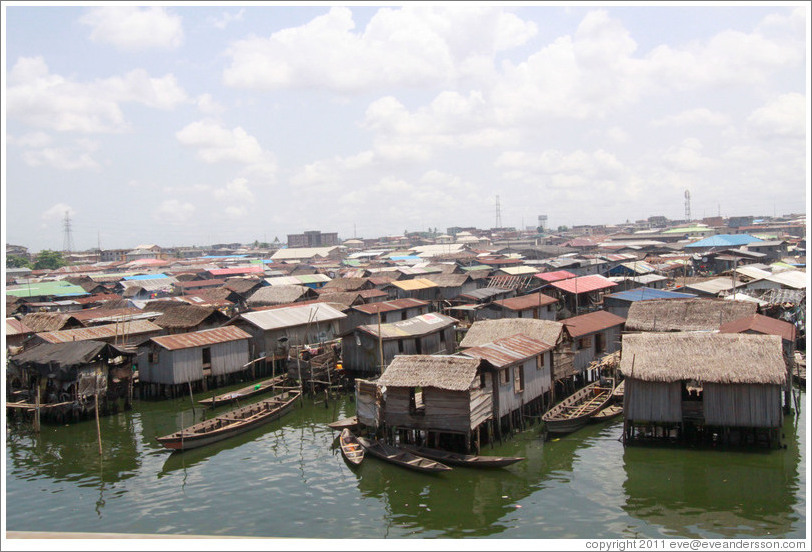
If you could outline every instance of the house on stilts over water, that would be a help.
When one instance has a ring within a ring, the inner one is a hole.
[[[776,335],[730,334],[696,332],[628,334],[623,336],[620,369],[625,376],[623,444],[645,441],[669,441],[701,443],[711,445],[754,445],[779,446],[783,421],[782,388],[788,384],[787,369],[782,352],[781,337]]]

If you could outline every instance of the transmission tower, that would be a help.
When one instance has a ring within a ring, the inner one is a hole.
[[[73,241],[71,221],[69,211],[65,211],[64,225],[63,244],[63,253],[71,253],[74,247]]]
[[[685,190],[684,196],[685,198],[685,216],[687,221],[691,221],[692,220],[691,213],[691,209],[690,200],[691,196],[689,190]]]
[[[496,216],[495,223],[495,228],[498,229],[502,227],[501,213],[500,206],[500,199],[498,195],[496,196],[495,211]]]

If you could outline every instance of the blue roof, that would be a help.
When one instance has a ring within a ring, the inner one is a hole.
[[[396,256],[390,257],[390,260],[394,261],[405,260],[413,260],[420,261],[425,260],[418,256],[409,255],[405,255],[407,256]]]
[[[123,280],[144,280],[155,279],[168,278],[168,276],[159,272],[158,274],[149,274],[132,276],[124,277]]]
[[[693,243],[686,245],[685,248],[699,248],[722,247],[729,247],[745,245],[752,243],[760,242],[763,241],[749,234],[739,234],[729,235],[721,234],[708,237]]]
[[[697,295],[669,291],[644,287],[639,287],[631,290],[605,295],[604,299],[610,298],[628,301],[635,301],[655,299],[682,299],[695,298]]]

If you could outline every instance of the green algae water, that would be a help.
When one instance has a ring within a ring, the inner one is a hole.
[[[417,473],[370,458],[352,470],[343,460],[334,433],[326,423],[355,414],[355,403],[348,397],[317,405],[307,398],[283,419],[229,440],[182,453],[169,453],[154,439],[204,418],[201,406],[192,410],[189,399],[157,402],[136,401],[133,410],[101,419],[103,455],[99,456],[95,420],[63,426],[45,425],[38,436],[25,425],[9,422],[6,428],[6,519],[8,531],[102,532],[226,536],[310,538],[463,538],[558,539],[613,538],[806,538],[806,394],[801,394],[801,413],[784,418],[785,450],[730,451],[641,446],[624,448],[620,440],[622,420],[589,426],[570,435],[544,442],[535,426],[482,451],[486,454],[526,456],[526,461],[495,470],[456,469],[439,475]]]

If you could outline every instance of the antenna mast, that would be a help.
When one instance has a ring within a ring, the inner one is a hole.
[[[691,196],[690,191],[686,189],[684,194],[685,200],[685,216],[687,221],[689,222],[692,220],[691,213],[691,206],[690,202]]]
[[[71,253],[74,247],[72,233],[71,219],[70,218],[69,211],[66,210],[65,213],[64,223],[63,246],[63,252],[67,254]]]
[[[500,199],[498,194],[496,197],[495,209],[496,215],[495,224],[495,228],[498,229],[502,227],[501,213],[500,204]]]

